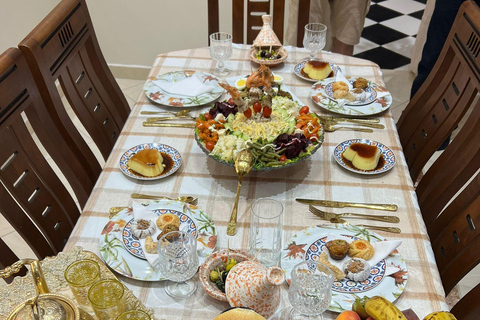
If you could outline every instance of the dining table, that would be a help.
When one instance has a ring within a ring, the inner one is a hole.
[[[397,204],[397,212],[388,212],[399,217],[400,234],[387,233],[380,231],[375,232],[390,240],[402,240],[398,250],[407,268],[399,279],[400,284],[406,277],[407,283],[395,303],[400,310],[411,309],[421,318],[434,311],[448,310],[445,295],[425,225],[418,204],[415,191],[403,153],[394,119],[390,109],[375,115],[385,127],[369,133],[344,130],[325,132],[323,144],[311,157],[292,166],[266,172],[251,172],[244,176],[238,206],[238,219],[236,236],[227,236],[227,227],[235,200],[238,178],[234,168],[218,162],[207,156],[198,145],[192,128],[158,127],[146,127],[142,125],[148,116],[140,114],[141,111],[167,111],[176,112],[185,108],[153,103],[142,90],[138,92],[138,97],[99,178],[63,251],[69,251],[79,246],[102,257],[98,243],[109,220],[109,208],[132,205],[131,193],[155,194],[174,198],[188,194],[198,199],[197,207],[207,214],[215,223],[216,249],[248,249],[251,205],[258,198],[273,198],[284,205],[283,230],[283,246],[285,247],[293,235],[309,227],[326,223],[310,213],[307,205],[296,202],[295,198],[322,199],[353,202]],[[155,319],[211,319],[229,307],[228,302],[221,302],[209,297],[200,285],[194,294],[185,299],[173,299],[164,292],[165,281],[143,281],[116,273],[121,282],[148,308],[154,309]],[[125,151],[135,146],[148,143],[160,143],[175,148],[182,156],[182,165],[173,175],[153,181],[144,181],[130,178],[121,172],[118,162]],[[396,165],[388,172],[376,175],[363,175],[349,171],[337,164],[333,157],[335,147],[343,141],[354,138],[375,140],[387,146],[395,153]],[[154,80],[157,76],[174,71],[191,70],[215,74],[216,62],[212,60],[208,46],[159,54],[155,59],[147,80]],[[283,83],[301,102],[319,115],[337,116],[314,103],[309,95],[313,83],[300,78],[294,72],[294,67],[310,55],[305,49],[287,46],[287,59],[271,69],[275,74],[283,77]],[[382,73],[378,65],[368,60],[323,51],[318,54],[318,58],[338,65],[346,77],[362,77],[384,86]],[[250,45],[233,44],[233,56],[225,64],[230,71],[228,77],[250,75],[258,66],[249,59]],[[285,319],[291,307],[288,297],[288,284],[283,284],[280,307],[270,319]],[[358,208],[330,209],[321,208],[331,212],[386,213]],[[193,116],[207,111],[211,104],[189,108]],[[326,311],[323,319],[336,319],[338,312]],[[367,221],[372,225],[387,225],[377,221]],[[229,99],[225,93],[216,100]]]

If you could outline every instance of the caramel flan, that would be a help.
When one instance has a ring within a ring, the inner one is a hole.
[[[131,157],[126,166],[131,170],[143,176],[152,177],[160,175],[164,170],[163,158],[159,151],[155,149],[145,149],[140,151]]]
[[[314,61],[308,61],[305,65],[303,69],[303,72],[307,74],[311,79],[318,80],[322,80],[328,77],[332,71],[330,64],[330,63],[322,61],[318,61],[312,60]]]
[[[359,143],[354,143],[347,148],[344,152],[343,157],[352,162],[352,165],[356,168],[362,170],[372,170],[376,168],[378,164],[381,154],[379,149],[375,146],[368,145]]]

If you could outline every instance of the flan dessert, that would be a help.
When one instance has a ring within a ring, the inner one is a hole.
[[[143,176],[150,177],[154,177],[159,175],[163,173],[165,165],[163,163],[163,158],[159,151],[155,149],[145,149],[140,151],[131,157],[127,163],[127,167],[131,170]]]
[[[330,63],[322,61],[317,61],[313,60],[315,61],[308,61],[305,65],[303,69],[303,72],[308,75],[311,79],[318,80],[322,80],[328,77],[332,71],[330,64]]]
[[[343,157],[351,162],[354,167],[361,170],[372,170],[376,168],[380,159],[381,154],[379,149],[375,146],[368,145],[359,143],[354,143],[347,148],[343,153]]]

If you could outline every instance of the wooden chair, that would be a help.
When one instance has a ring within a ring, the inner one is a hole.
[[[279,39],[283,42],[285,19],[285,0],[268,0],[260,2],[256,1],[247,0],[247,19],[246,23],[247,27],[246,44],[252,44],[258,34],[259,30],[263,25],[262,17],[261,13],[270,14],[270,5],[273,1],[273,10],[272,14],[273,20],[272,27]],[[232,39],[234,43],[244,43],[244,25],[245,27],[244,14],[245,0],[233,0],[232,9]],[[209,34],[219,31],[219,0],[208,0],[208,30]],[[297,47],[303,47],[304,27],[308,23],[309,14],[299,14],[297,26]],[[310,0],[299,0],[299,12],[310,12]]]
[[[12,48],[0,56],[0,151],[0,212],[28,244],[39,258],[57,254],[64,246],[80,214],[79,210],[73,199],[41,152],[29,130],[29,125],[40,142],[61,169],[65,169],[65,175],[69,181],[78,181],[71,184],[74,189],[81,189],[83,181],[91,190],[94,183],[88,177],[54,124],[40,96],[26,62],[20,51]],[[0,265],[9,266],[18,259],[2,240],[0,246]]]
[[[58,115],[56,125],[67,131],[75,130],[75,126],[68,116],[63,105],[55,83],[58,80],[65,95],[77,116],[103,155],[104,159],[108,157],[130,112],[128,104],[106,63],[99,46],[85,0],[62,0],[47,16],[19,45],[28,62],[43,98],[47,105],[52,105]],[[81,147],[79,143],[75,143],[78,153],[90,152]]]
[[[418,200],[431,242],[446,294],[472,269],[480,262],[480,224],[480,177],[478,173],[480,166],[480,99],[474,100],[480,89],[480,65],[478,59],[480,52],[480,9],[475,3],[468,1],[462,4],[442,51],[430,75],[406,108],[397,124],[401,141],[412,179],[417,181],[427,161],[457,126],[467,112],[471,112],[457,135],[450,144],[420,180],[416,189]],[[480,319],[480,300],[472,295],[478,294],[480,288],[478,284],[453,310],[458,319]]]

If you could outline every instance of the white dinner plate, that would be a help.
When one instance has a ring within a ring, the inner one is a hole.
[[[393,303],[401,294],[404,290],[407,282],[407,268],[404,260],[396,249],[388,257],[382,260],[372,267],[371,274],[367,280],[361,282],[357,282],[346,279],[334,282],[332,289],[332,301],[329,307],[329,311],[340,312],[351,309],[356,296],[361,298],[365,296],[372,297],[376,295],[382,296]],[[295,265],[303,261],[312,260],[316,261],[323,250],[325,244],[325,240],[329,234],[334,235],[340,235],[356,239],[364,239],[370,242],[384,241],[385,239],[379,235],[362,228],[350,225],[350,226],[326,224],[318,226],[310,227],[301,231],[293,236],[290,240],[284,247],[281,258],[281,265],[286,273],[287,282],[290,283],[291,275],[291,271]]]
[[[380,174],[388,171],[392,169],[396,162],[396,157],[394,153],[390,148],[379,142],[374,141],[366,139],[350,139],[339,144],[335,147],[334,151],[333,156],[336,162],[341,166],[349,171],[365,175],[371,175]],[[381,153],[381,157],[379,161],[383,162],[382,166],[373,170],[363,170],[353,167],[349,161],[342,157],[343,152],[353,143],[360,143],[375,146],[379,149]]]
[[[156,180],[164,178],[169,176],[176,172],[180,167],[182,163],[182,158],[180,154],[177,150],[170,146],[158,143],[145,143],[131,148],[124,153],[121,157],[119,162],[119,166],[122,173],[131,178],[139,180]],[[165,166],[164,170],[160,175],[152,177],[147,177],[139,174],[127,168],[127,164],[131,157],[140,151],[145,149],[156,149],[162,154],[164,161]]]
[[[118,273],[129,278],[145,281],[156,281],[165,280],[157,266],[153,267],[145,260],[135,256],[128,251],[122,243],[125,226],[132,220],[133,216],[132,208],[128,208],[120,212],[111,218],[105,226],[101,234],[99,241],[99,245],[101,257],[106,264],[113,270]],[[195,206],[178,201],[172,200],[159,200],[155,201],[148,201],[141,204],[159,215],[163,211],[176,211],[181,213],[195,224],[194,231],[197,238],[197,250],[200,265],[214,250],[217,240],[217,235],[216,228],[213,221],[210,216]]]

